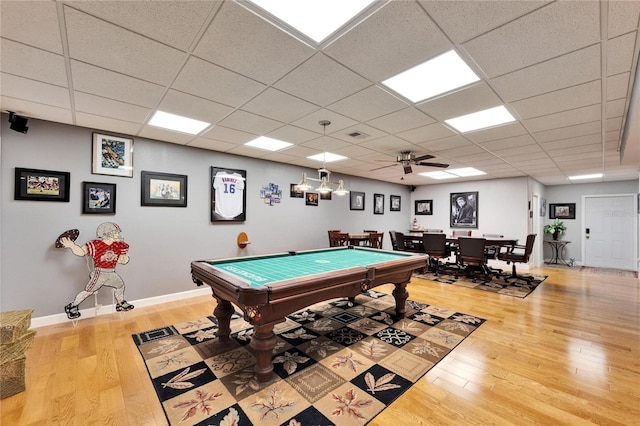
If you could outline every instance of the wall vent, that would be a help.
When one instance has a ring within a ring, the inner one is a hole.
[[[347,134],[347,136],[357,139],[362,140],[363,140],[370,136],[369,135],[359,131],[354,131],[352,132]]]

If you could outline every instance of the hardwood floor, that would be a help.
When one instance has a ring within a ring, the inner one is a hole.
[[[532,294],[523,299],[417,279],[409,285],[411,299],[483,317],[486,322],[369,425],[445,425],[565,424],[640,425],[640,283],[638,279],[581,273],[577,270],[544,268],[532,271],[550,276]],[[0,401],[0,424],[5,425],[166,425],[166,419],[156,397],[144,365],[130,334],[211,314],[215,301],[207,296],[78,321],[77,328],[70,323],[38,328],[35,344],[27,354],[26,391]],[[391,285],[377,288],[390,293]]]

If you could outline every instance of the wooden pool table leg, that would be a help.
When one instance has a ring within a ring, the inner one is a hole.
[[[395,299],[396,305],[396,316],[401,319],[405,317],[405,304],[409,294],[406,289],[407,283],[395,283],[395,287],[392,293]]]
[[[231,317],[235,310],[230,302],[225,300],[217,299],[218,302],[213,312],[213,313],[218,321],[218,331],[217,333],[219,341],[224,343],[229,342],[230,331],[230,321]]]
[[[263,325],[256,325],[254,328],[254,334],[251,339],[250,346],[253,350],[256,358],[256,365],[255,370],[258,382],[266,382],[270,380],[273,372],[273,362],[272,364],[273,350],[277,342],[277,339],[274,333],[274,323]]]

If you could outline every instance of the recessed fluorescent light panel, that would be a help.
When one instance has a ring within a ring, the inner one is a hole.
[[[500,125],[515,121],[515,119],[509,111],[503,106],[500,106],[473,113],[444,121],[457,130],[462,133]]]
[[[333,162],[343,160],[348,158],[346,157],[328,152],[324,152],[326,153],[322,153],[307,157],[308,159],[325,162]]]
[[[262,136],[244,144],[247,146],[272,151],[277,151],[293,145],[290,143],[279,140]]]
[[[443,171],[436,171],[434,172],[429,172],[419,173],[419,176],[420,175],[434,179],[440,180],[443,179],[450,179],[460,177]]]
[[[578,180],[591,179],[602,178],[604,174],[600,173],[596,173],[598,174],[579,175],[575,176],[570,176],[569,179],[572,180]]]
[[[299,0],[251,0],[251,2],[258,6],[315,41],[319,44],[331,34],[341,27],[368,6],[374,2],[374,0]]]
[[[453,174],[461,177],[465,177],[481,175],[485,175],[486,173],[471,167],[466,167],[468,168],[450,169],[445,172]]]
[[[212,124],[209,123],[161,111],[157,111],[151,119],[148,124],[157,127],[195,135],[199,133]]]
[[[467,65],[453,49],[443,54],[382,82],[386,86],[415,103],[464,86],[479,80],[479,78]]]

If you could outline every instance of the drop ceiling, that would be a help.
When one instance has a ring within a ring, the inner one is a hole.
[[[306,172],[322,165],[305,157],[327,151],[349,158],[327,165],[331,172],[409,185],[441,184],[418,173],[441,170],[417,165],[407,176],[395,160],[400,151],[435,155],[434,161],[450,164],[450,168],[474,167],[487,173],[479,177],[459,178],[455,181],[529,176],[546,185],[568,184],[572,175],[604,173],[603,181],[638,179],[640,167],[638,94],[632,95],[638,72],[640,1],[378,1],[318,45],[246,1],[1,1],[0,109],[28,117],[295,165]],[[423,102],[413,103],[383,86],[380,82],[453,48],[480,78],[478,82]],[[445,120],[503,104],[516,118],[515,123],[462,134],[445,124]],[[157,109],[213,124],[196,136],[169,131],[146,124]],[[248,147],[243,144],[261,135],[293,143],[291,147],[277,153]],[[320,120],[332,121],[324,136]]]

